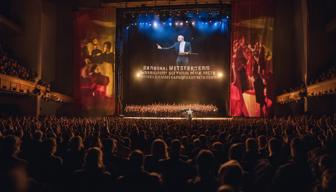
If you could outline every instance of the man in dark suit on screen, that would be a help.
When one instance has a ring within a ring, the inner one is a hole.
[[[192,52],[191,43],[184,40],[184,36],[180,35],[178,35],[177,40],[172,46],[166,47],[162,47],[158,44],[157,43],[157,48],[161,50],[167,50],[172,49],[174,48],[177,54],[176,64],[179,65],[188,65],[189,61],[189,56]]]
[[[264,113],[263,108],[266,104],[265,101],[265,97],[264,93],[265,85],[261,76],[261,75],[256,72],[255,71],[254,78],[255,78],[254,82],[254,86],[256,99],[256,103],[258,103],[260,107],[260,117],[264,117]]]

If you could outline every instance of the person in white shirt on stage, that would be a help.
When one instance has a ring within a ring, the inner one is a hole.
[[[191,43],[184,40],[184,36],[182,35],[178,35],[177,40],[172,46],[167,47],[163,47],[158,44],[157,43],[157,48],[161,50],[167,50],[172,49],[174,48],[177,54],[176,64],[179,65],[188,65],[189,63],[189,56],[192,52]]]

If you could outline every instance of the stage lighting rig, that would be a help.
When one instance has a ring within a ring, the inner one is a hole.
[[[156,30],[159,26],[159,23],[157,21],[153,21],[153,26]]]

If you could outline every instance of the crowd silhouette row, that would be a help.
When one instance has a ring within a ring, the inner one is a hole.
[[[53,191],[138,191],[149,192],[154,191],[173,192],[177,191],[206,192],[274,192],[310,192],[334,192],[336,188],[335,158],[336,138],[336,115],[320,117],[309,117],[305,116],[267,119],[239,119],[206,121],[202,120],[155,120],[127,119],[107,117],[97,118],[65,118],[47,117],[38,119],[32,118],[0,119],[0,191],[26,192]]]

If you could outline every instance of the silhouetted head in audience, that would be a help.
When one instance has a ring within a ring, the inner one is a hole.
[[[11,135],[9,135],[4,138],[0,146],[1,146],[1,156],[7,157],[11,156],[15,156],[20,150],[20,147],[21,143],[19,138],[15,136]]]
[[[229,159],[232,160],[238,160],[236,161],[241,162],[244,155],[244,145],[241,143],[235,143],[230,146],[229,153]]]
[[[198,154],[196,160],[197,165],[197,169],[198,175],[202,178],[210,177],[214,176],[215,172],[215,159],[213,153],[209,150],[201,150]]]
[[[299,138],[294,138],[291,140],[290,147],[290,152],[293,159],[297,161],[301,161],[306,159],[306,154],[305,154],[302,142]]]
[[[70,141],[70,149],[74,151],[79,151],[83,149],[84,148],[83,141],[81,137],[82,136],[77,136],[73,137]]]
[[[21,166],[14,166],[16,167],[12,167],[6,175],[5,177],[1,177],[0,190],[0,191],[7,192],[25,192],[29,191],[29,177],[27,172],[25,168]]]
[[[152,155],[158,159],[167,159],[168,157],[168,149],[167,144],[163,141],[165,140],[159,139],[155,139],[152,144],[151,149],[151,151]]]
[[[276,138],[271,138],[268,143],[268,148],[269,154],[270,156],[277,155],[280,153],[282,146],[282,144],[280,140]]]
[[[181,145],[180,141],[177,139],[175,139],[171,141],[170,148],[170,152],[171,152],[170,154],[171,158],[179,158],[180,153]]]
[[[144,155],[142,151],[140,150],[134,150],[130,155],[129,159],[129,163],[130,165],[131,171],[137,172],[139,171],[143,171],[144,167]]]
[[[131,147],[131,142],[130,138],[126,137],[124,137],[123,140],[123,145],[127,147]]]
[[[141,130],[143,131],[139,131],[139,137],[143,139],[147,139],[145,138],[147,137],[145,131]]]
[[[323,192],[335,192],[336,190],[336,174],[335,172],[325,171],[324,171],[322,175],[322,186],[321,184]]]
[[[33,135],[33,139],[36,141],[42,142],[43,134],[43,132],[38,130],[39,131],[35,131]]]
[[[200,146],[202,148],[206,148],[207,144],[207,139],[206,135],[202,134],[199,136]]]
[[[257,153],[258,152],[258,148],[257,141],[253,138],[248,138],[245,142],[246,153],[247,152]]]
[[[302,142],[304,152],[306,153],[313,149],[317,146],[315,138],[311,135],[307,134],[308,135],[304,135],[301,142]]]
[[[212,151],[217,152],[224,152],[225,148],[224,150],[224,146],[222,142],[217,141],[217,142],[212,143],[211,148]]]
[[[218,137],[219,141],[222,143],[226,143],[227,141],[226,140],[226,136],[224,132],[221,132]]]
[[[48,138],[46,142],[46,150],[48,151],[46,151],[48,155],[54,155],[56,153],[57,149],[57,143],[55,138]]]
[[[110,138],[107,138],[103,140],[103,146],[104,152],[108,152],[111,153],[115,151],[116,145],[116,144],[114,140]]]
[[[243,170],[241,166],[238,161],[232,160],[229,161],[221,165],[218,172],[219,181],[221,185],[228,185],[232,187],[235,191],[239,191],[241,187],[243,178]]]
[[[218,188],[217,192],[234,192],[234,189],[229,185],[222,185]]]
[[[100,148],[94,147],[90,148],[89,148],[86,154],[84,164],[85,169],[90,170],[95,170],[104,168],[103,157],[103,153]]]
[[[320,173],[323,173],[324,171],[329,170],[329,171],[334,170],[334,161],[332,157],[328,155],[324,155],[320,157],[319,160],[318,164]]]
[[[96,147],[101,149],[103,146],[100,138],[97,136],[98,137],[94,137],[92,145],[92,147]]]
[[[267,140],[266,136],[262,135],[261,135],[259,136],[258,137],[258,147],[259,149],[263,149],[267,147]]]
[[[200,146],[200,140],[198,138],[194,138],[196,139],[193,139],[193,147],[195,148],[199,148]]]

